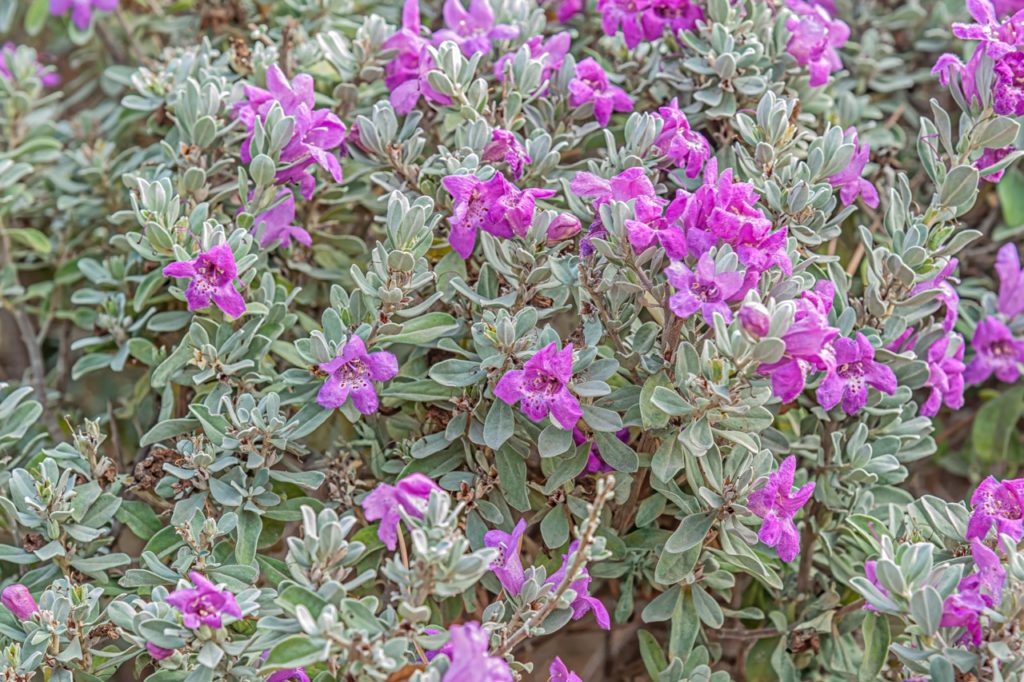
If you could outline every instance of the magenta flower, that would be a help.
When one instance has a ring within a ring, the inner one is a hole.
[[[405,0],[403,8],[403,26],[382,44],[383,50],[397,50],[397,55],[385,66],[385,84],[390,92],[390,101],[397,113],[407,114],[415,108],[421,96],[436,103],[444,105],[451,104],[451,99],[433,89],[427,79],[427,75],[436,66],[427,48],[431,41],[422,36],[419,9],[419,0]]]
[[[998,148],[986,148],[983,153],[974,163],[974,167],[982,172],[981,179],[992,183],[998,183],[1002,178],[1006,172],[1006,168],[991,172],[986,173],[985,171],[1001,161],[1017,149],[1013,146]]]
[[[943,404],[953,409],[960,409],[964,403],[964,341],[960,335],[953,333],[941,338],[930,347],[927,353],[929,376],[925,386],[930,389],[930,395],[920,409],[920,414],[930,417],[935,416]],[[954,340],[956,348],[952,354],[949,353],[950,340]]]
[[[310,679],[304,668],[289,669],[281,670],[273,673],[267,678],[266,682],[310,682]]]
[[[460,0],[445,0],[443,7],[443,16],[447,28],[438,32],[435,39],[438,43],[449,40],[458,44],[464,55],[470,57],[477,53],[489,53],[492,49],[494,40],[511,40],[519,36],[519,28],[506,24],[496,25],[493,11],[488,0],[471,0],[468,12],[463,6]]]
[[[731,244],[745,264],[756,262],[761,264],[789,262],[785,252],[785,233],[780,230],[772,233],[773,224],[756,205],[760,197],[751,183],[734,182],[732,169],[728,169],[719,175],[717,161],[712,158],[706,164],[703,185],[694,192],[679,191],[666,212],[685,226],[690,255],[699,256],[720,242]]]
[[[878,580],[876,570],[877,564],[877,560],[869,560],[865,562],[865,576],[868,581],[886,597],[890,597],[888,590],[881,585]],[[865,603],[864,609],[868,611],[876,612],[879,610],[869,603]]]
[[[190,311],[205,309],[213,303],[231,318],[237,318],[246,311],[246,303],[233,283],[237,276],[237,267],[233,251],[227,243],[222,243],[200,254],[192,261],[177,261],[166,266],[162,271],[165,276],[191,279],[185,291],[185,297]]]
[[[535,199],[552,197],[556,193],[552,190],[532,189],[521,190],[509,183],[501,173],[495,173],[490,180],[482,181],[473,175],[449,175],[442,179],[442,184],[453,197],[453,213],[449,220],[451,227],[449,242],[453,249],[464,259],[468,259],[474,248],[478,232],[482,229],[495,236],[506,239],[525,235],[531,226],[536,207]]]
[[[626,220],[624,224],[629,242],[635,253],[639,254],[656,244],[660,245],[672,260],[681,260],[687,255],[686,236],[676,219],[676,214],[670,209],[663,217],[660,204],[640,197],[634,204],[635,219]]]
[[[796,458],[792,455],[785,458],[776,472],[770,474],[765,485],[748,496],[748,508],[763,521],[758,538],[766,545],[775,548],[780,559],[785,562],[793,561],[800,551],[799,534],[793,521],[796,514],[809,500],[815,488],[815,482],[807,483],[794,492],[793,489],[796,465]]]
[[[786,27],[792,34],[786,46],[786,50],[799,64],[809,67],[809,86],[814,87],[825,85],[831,73],[841,69],[843,65],[836,49],[843,46],[850,37],[850,29],[844,22],[833,18],[824,8],[803,6],[797,10],[797,15],[787,20]]]
[[[866,144],[860,144],[857,132],[853,126],[846,130],[845,141],[854,145],[855,151],[851,161],[844,170],[827,179],[840,193],[840,199],[845,206],[849,206],[860,196],[869,207],[876,208],[879,204],[879,196],[875,187],[867,180],[861,177],[865,166],[870,159],[870,147]]]
[[[641,19],[645,37],[649,40],[653,40],[662,36],[667,28],[675,36],[681,31],[696,29],[698,21],[704,20],[704,15],[700,5],[696,0],[650,0],[648,7]]]
[[[1003,115],[1017,116],[1024,115],[1024,53],[1018,52],[1013,52],[999,59],[994,66],[995,80],[993,86],[993,107],[996,113]]]
[[[1024,341],[1017,340],[1007,326],[995,317],[985,317],[977,326],[971,342],[975,355],[965,370],[964,379],[970,385],[982,383],[994,374],[1001,382],[1014,383],[1020,376],[1020,363],[1024,361]]]
[[[510,370],[501,377],[494,388],[495,396],[509,405],[514,405],[521,400],[520,411],[534,421],[540,421],[550,414],[553,420],[564,429],[571,430],[582,416],[582,410],[578,400],[567,388],[572,376],[572,343],[559,352],[556,343],[552,343],[537,352],[526,362],[521,370]]]
[[[292,224],[295,219],[296,209],[294,197],[291,191],[286,189],[281,191],[276,198],[277,204],[256,216],[251,231],[254,235],[258,235],[260,247],[265,249],[276,243],[285,248],[290,247],[292,239],[306,246],[310,246],[313,242],[310,234],[300,226]]]
[[[0,48],[0,78],[10,80],[14,77],[8,64],[13,64],[17,46],[11,42],[6,42]],[[58,74],[37,61],[36,64],[36,73],[44,87],[56,87],[60,82],[60,78]]]
[[[651,5],[650,0],[598,0],[597,9],[602,18],[602,29],[607,36],[615,36],[621,27],[626,45],[629,49],[633,49],[646,39],[645,33],[641,18]]]
[[[484,546],[499,550],[498,557],[493,561],[490,567],[507,593],[512,596],[518,595],[525,580],[525,575],[520,555],[523,536],[526,528],[526,519],[520,519],[511,534],[495,529],[488,531],[484,537]]]
[[[241,149],[241,160],[248,164],[252,158],[250,147],[256,120],[265,121],[274,104],[279,104],[285,115],[294,117],[295,123],[291,139],[281,151],[280,161],[288,165],[276,172],[277,183],[299,182],[301,195],[308,200],[312,198],[316,182],[308,168],[315,163],[328,172],[337,183],[342,181],[342,168],[334,151],[343,145],[346,129],[340,119],[329,109],[315,109],[314,81],[308,74],[298,74],[290,83],[275,63],[266,70],[267,90],[251,85],[244,86],[247,99],[235,104],[235,114],[250,132]]]
[[[675,288],[676,292],[669,300],[670,309],[679,317],[685,319],[691,316],[699,310],[708,326],[713,324],[713,313],[718,312],[728,324],[732,319],[732,312],[727,302],[743,297],[744,272],[726,271],[718,272],[713,258],[705,252],[699,259],[694,272],[681,262],[675,262],[666,269],[666,275],[670,284]]]
[[[550,665],[549,670],[549,682],[582,682],[581,678],[574,672],[569,670],[557,655]]]
[[[610,617],[602,601],[590,595],[590,587],[591,578],[587,570],[583,568],[576,579],[571,582],[570,587],[576,595],[570,607],[573,611],[572,620],[579,620],[592,611],[599,626],[606,630],[610,630]],[[570,565],[570,559],[578,549],[579,541],[575,540],[570,544],[568,553],[563,555],[563,565],[544,582],[552,587],[555,591],[565,578]]]
[[[489,655],[489,636],[475,621],[460,625],[453,625],[449,628],[450,636],[450,653],[451,663],[441,682],[513,682],[513,677],[507,663],[501,658]]]
[[[606,72],[593,58],[588,57],[576,64],[576,73],[569,85],[569,104],[573,107],[580,107],[587,103],[592,103],[595,118],[601,126],[607,126],[613,112],[630,112],[633,108],[633,101],[622,88],[610,84]]]
[[[599,473],[612,471],[615,469],[604,461],[595,441],[591,446],[588,456],[588,461],[581,475]],[[578,427],[574,427],[572,435],[573,441],[577,447],[588,441],[587,436]],[[621,441],[628,444],[630,439],[629,428],[624,428],[616,432],[616,437]]]
[[[25,585],[18,583],[14,583],[4,588],[0,595],[0,601],[18,620],[27,620],[40,610],[36,602],[28,589]]]
[[[561,23],[566,23],[573,17],[583,12],[584,8],[584,0],[556,0],[553,4],[555,8],[557,20]]]
[[[615,201],[624,202],[636,200],[638,204],[644,204],[659,213],[665,201],[658,196],[652,182],[646,175],[643,167],[632,167],[607,180],[588,172],[577,172],[570,184],[571,190],[580,197],[592,198],[595,211],[602,205]]]
[[[162,648],[156,645],[151,642],[147,642],[145,646],[148,653],[154,661],[159,661],[169,657],[175,653],[175,650]]]
[[[1005,16],[1009,14],[1013,14],[1024,9],[1024,0],[993,0],[994,9],[997,16]]]
[[[398,525],[401,519],[401,509],[411,517],[421,519],[428,503],[432,492],[443,493],[442,489],[432,480],[422,473],[413,473],[397,482],[394,486],[382,482],[362,500],[361,504],[366,520],[371,521],[381,520],[377,532],[379,538],[389,550],[394,551],[397,544]]]
[[[80,30],[84,31],[88,29],[92,19],[93,11],[112,12],[116,10],[118,5],[118,0],[50,0],[50,15],[55,16],[64,16],[70,11],[73,24]]]
[[[1022,270],[1018,250],[1015,244],[1007,243],[1002,246],[998,252],[995,264],[995,269],[1000,280],[997,303],[997,311],[1008,317],[1013,317],[1024,312],[1024,274]]]
[[[982,643],[983,633],[980,621],[980,616],[984,609],[991,606],[990,600],[975,590],[959,590],[944,600],[942,615],[940,622],[941,627],[962,627],[967,630],[958,643],[965,644],[970,641],[974,646],[978,646]]]
[[[184,626],[194,630],[202,625],[215,629],[223,627],[222,618],[225,614],[241,620],[242,614],[234,594],[228,591],[219,589],[203,575],[195,570],[188,574],[195,587],[179,589],[167,595],[166,602],[182,613]]]
[[[1001,602],[1007,574],[998,555],[980,540],[976,538],[971,540],[972,554],[977,572],[961,581],[961,586],[966,584],[992,597],[995,604]]]
[[[834,296],[834,284],[828,281],[818,281],[814,290],[805,292],[795,301],[796,311],[792,325],[782,337],[786,349],[782,358],[774,363],[760,365],[757,372],[771,376],[773,394],[785,403],[790,402],[803,392],[807,377],[812,371],[824,371],[831,361],[830,341],[838,335],[838,329],[828,325],[828,314],[831,309]]]
[[[694,178],[698,176],[711,155],[711,148],[706,138],[698,132],[692,130],[684,113],[679,109],[677,99],[673,98],[668,106],[660,108],[656,116],[664,122],[661,131],[655,142],[655,147],[676,166],[684,170],[687,177]]]
[[[855,414],[867,404],[867,387],[870,386],[888,395],[892,395],[896,390],[897,382],[895,375],[891,368],[874,360],[875,351],[870,342],[862,333],[858,332],[856,339],[840,338],[833,341],[834,365],[828,367],[827,375],[818,388],[816,393],[819,404],[827,410],[833,409],[841,400],[843,409],[847,414]]]
[[[353,404],[361,414],[370,414],[376,412],[379,405],[378,397],[372,381],[388,381],[396,376],[399,370],[397,359],[392,353],[385,351],[367,353],[364,342],[358,335],[352,335],[336,358],[319,365],[320,369],[329,375],[318,393],[317,404],[326,409],[340,408],[351,398]]]
[[[1024,508],[1020,495],[1022,488],[1022,479],[999,481],[990,475],[978,485],[971,498],[972,514],[969,520],[965,536],[967,540],[984,540],[994,524],[998,535],[1008,535],[1018,542],[1024,535]]]
[[[1016,50],[1017,46],[1024,42],[1024,33],[1020,30],[1024,22],[1024,17],[1020,18],[1013,16],[1000,21],[990,0],[967,0],[967,9],[976,23],[953,23],[952,28],[953,35],[962,40],[981,42],[977,48],[996,60]]]
[[[490,162],[503,161],[508,165],[512,175],[517,180],[521,178],[524,171],[524,167],[532,162],[525,148],[511,132],[499,128],[494,130],[492,134],[492,141],[483,149],[482,160]]]

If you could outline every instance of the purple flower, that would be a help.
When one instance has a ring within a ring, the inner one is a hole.
[[[518,180],[522,177],[525,165],[529,165],[532,161],[525,148],[511,132],[501,129],[493,129],[492,140],[483,150],[482,159],[489,162],[505,161],[508,165],[513,177]]]
[[[708,326],[713,324],[713,313],[718,312],[727,323],[732,321],[732,313],[727,302],[743,296],[744,273],[735,271],[718,272],[714,261],[710,254],[705,253],[699,258],[695,271],[691,271],[687,266],[680,262],[675,262],[666,269],[667,279],[677,292],[669,300],[670,309],[678,316],[684,319],[691,316],[699,310]]]
[[[650,0],[598,0],[597,9],[602,18],[602,29],[607,36],[615,36],[621,28],[627,47],[631,50],[646,39],[641,17],[651,5]]]
[[[237,278],[237,267],[234,254],[227,243],[222,243],[200,254],[192,261],[177,261],[166,266],[162,271],[165,276],[191,279],[184,294],[190,311],[194,311],[207,308],[212,302],[231,318],[237,318],[246,311],[246,303],[232,282]]]
[[[449,628],[450,636],[450,653],[451,663],[441,682],[513,682],[513,677],[508,665],[503,659],[489,655],[489,636],[475,621],[460,625],[453,625]]]
[[[548,243],[551,244],[571,238],[581,231],[581,222],[575,215],[568,213],[559,213],[548,226],[546,236]]]
[[[501,377],[494,388],[495,396],[509,405],[521,401],[520,410],[533,421],[540,421],[550,414],[555,422],[564,429],[569,430],[573,428],[582,415],[582,409],[576,397],[569,391],[568,386],[572,376],[572,343],[559,352],[557,343],[553,342],[534,354],[524,365],[522,370],[510,370]]]
[[[964,379],[970,385],[982,383],[994,374],[1001,382],[1014,383],[1020,376],[1020,363],[1024,361],[1024,342],[1017,340],[1006,325],[994,317],[986,317],[978,324],[971,342],[975,355],[965,370]]]
[[[574,672],[569,670],[557,655],[550,665],[549,670],[549,682],[582,682],[581,678]]]
[[[972,590],[957,591],[945,599],[940,623],[941,627],[964,627],[967,631],[961,639],[960,643],[972,642],[976,647],[982,643],[982,630],[980,622],[980,615],[984,609],[990,606],[984,595]]]
[[[997,303],[997,311],[1008,317],[1013,317],[1024,312],[1024,272],[1022,272],[1018,250],[1015,244],[1007,243],[1002,246],[998,252],[995,264],[995,269],[1000,280]]]
[[[427,79],[427,74],[436,67],[427,48],[431,42],[421,35],[419,0],[406,0],[403,7],[403,26],[382,44],[383,50],[396,50],[397,54],[385,67],[385,84],[390,92],[390,101],[397,113],[407,114],[415,108],[421,95],[428,100],[444,105],[451,104],[451,99],[433,89]]]
[[[967,584],[975,589],[982,590],[993,598],[995,604],[1001,602],[1007,574],[998,555],[980,540],[976,538],[971,540],[972,554],[976,568],[976,573],[961,581],[961,585]]]
[[[4,588],[0,595],[0,601],[18,620],[27,620],[40,610],[36,602],[28,589],[25,585],[18,583],[14,583]]]
[[[464,259],[468,259],[474,248],[478,232],[482,229],[498,237],[507,238],[526,235],[533,220],[536,199],[551,197],[556,193],[552,190],[532,189],[521,190],[509,183],[501,173],[496,173],[490,180],[482,181],[473,175],[449,175],[442,179],[443,186],[453,196],[453,213],[449,220],[451,227],[449,242],[454,250]]]
[[[684,113],[679,109],[677,99],[673,98],[668,107],[661,107],[655,116],[663,121],[662,129],[654,144],[657,149],[678,167],[684,169],[687,177],[694,178],[698,176],[711,155],[710,145],[704,136],[692,130]]]
[[[986,148],[983,153],[976,161],[974,165],[978,170],[982,172],[981,179],[992,183],[998,183],[1006,172],[1006,168],[1001,169],[993,172],[985,173],[984,171],[998,163],[1017,149],[1013,146],[998,148]]]
[[[156,645],[151,642],[147,642],[145,646],[148,653],[154,661],[159,661],[169,657],[175,653],[175,650],[162,648]]]
[[[584,0],[555,0],[553,4],[555,8],[557,20],[561,23],[566,23],[574,16],[583,12],[584,8]]]
[[[867,180],[861,177],[865,166],[870,158],[870,147],[866,144],[860,144],[857,132],[853,126],[846,130],[845,141],[854,145],[855,151],[851,161],[844,170],[828,178],[829,183],[839,191],[841,200],[845,206],[849,206],[860,196],[869,207],[876,208],[879,204],[879,196],[875,187]]]
[[[298,242],[308,247],[313,243],[310,234],[300,226],[292,224],[295,219],[296,210],[294,197],[291,191],[286,189],[277,194],[275,199],[278,203],[265,211],[255,216],[254,223],[251,232],[259,237],[260,247],[265,249],[275,243],[279,243],[284,249],[290,247],[293,238]]]
[[[295,668],[282,670],[275,672],[268,677],[266,682],[310,682],[310,679],[304,668]]]
[[[781,230],[772,233],[772,223],[756,205],[759,197],[752,184],[733,182],[733,169],[727,169],[719,176],[717,160],[712,158],[706,164],[703,184],[693,194],[680,189],[666,213],[685,226],[690,255],[699,256],[720,242],[730,243],[746,266],[758,262],[754,269],[773,263],[790,268],[785,251],[785,233]]]
[[[969,520],[965,536],[969,540],[978,539],[983,541],[994,524],[998,535],[1008,535],[1018,542],[1024,535],[1024,510],[1020,496],[1022,484],[1021,479],[1000,481],[990,476],[979,484],[971,498],[972,514]]]
[[[771,376],[773,394],[785,403],[793,400],[804,391],[808,373],[825,370],[831,361],[830,341],[839,334],[837,329],[828,325],[828,314],[831,309],[834,296],[834,285],[828,281],[818,281],[814,290],[805,292],[795,301],[796,309],[793,323],[782,338],[786,349],[782,358],[774,363],[760,365],[757,372]]]
[[[87,30],[91,22],[93,11],[112,12],[116,10],[118,5],[118,0],[50,0],[50,15],[55,16],[64,16],[70,9],[72,21],[77,28],[83,31]]]
[[[659,204],[639,198],[634,205],[635,219],[627,219],[624,224],[629,242],[635,253],[639,254],[657,243],[663,248],[670,259],[679,260],[685,257],[687,253],[686,235],[675,220],[675,215],[670,211],[663,217]]]
[[[770,323],[771,319],[767,310],[762,304],[755,302],[749,302],[743,304],[738,313],[738,317],[744,330],[754,338],[757,339],[764,337],[769,333]]]
[[[704,20],[704,15],[699,3],[694,0],[650,0],[647,10],[642,14],[641,21],[645,37],[649,40],[653,40],[662,36],[667,27],[674,36],[684,30],[691,30],[697,27],[698,21]]]
[[[943,404],[952,409],[960,409],[964,403],[964,340],[959,334],[952,333],[939,339],[928,349],[927,356],[929,378],[924,385],[931,390],[929,397],[921,407],[920,414],[930,417],[935,416]],[[955,351],[950,355],[949,348],[951,339],[955,343]]]
[[[613,471],[615,469],[604,461],[595,442],[591,446],[588,456],[588,461],[581,475]],[[578,427],[574,427],[572,437],[575,445],[580,446],[588,440],[586,435]],[[616,432],[616,437],[621,441],[628,444],[630,439],[629,428],[624,428]]]
[[[870,342],[862,333],[858,332],[855,340],[847,338],[840,338],[833,341],[832,346],[835,356],[833,365],[829,367],[826,377],[819,386],[816,393],[819,404],[827,410],[833,409],[841,400],[844,413],[855,414],[867,404],[867,387],[870,386],[888,395],[892,395],[896,390],[897,382],[895,375],[891,368],[874,360],[875,351]]]
[[[367,353],[364,342],[358,335],[352,335],[336,358],[319,365],[319,369],[330,374],[318,393],[317,404],[326,409],[340,408],[350,397],[357,410],[363,414],[370,414],[377,411],[379,404],[377,394],[372,382],[377,381],[387,381],[395,377],[399,370],[397,359],[392,353],[385,351]]]
[[[994,68],[995,80],[993,86],[993,107],[996,113],[1003,115],[1019,116],[1024,114],[1024,53],[1018,52],[1013,52],[999,59],[996,63]]]
[[[228,615],[241,620],[242,614],[235,597],[231,592],[219,589],[199,572],[191,571],[189,576],[195,587],[179,589],[167,595],[166,602],[183,614],[183,622],[186,628],[195,629],[203,625],[215,629],[222,628],[222,615]]]
[[[654,186],[642,167],[632,167],[611,178],[606,180],[588,172],[578,172],[571,181],[570,188],[576,194],[585,198],[592,198],[595,211],[602,205],[615,201],[624,202],[636,200],[653,205],[659,210],[665,202],[657,196]]]
[[[459,45],[464,55],[470,57],[477,53],[489,53],[492,49],[494,40],[511,40],[519,36],[519,28],[506,24],[496,25],[493,12],[487,0],[471,0],[468,12],[463,6],[460,0],[445,0],[443,7],[443,15],[447,28],[438,32],[435,39],[438,43],[449,40]]]
[[[621,87],[610,85],[606,72],[593,58],[588,57],[577,64],[575,76],[569,84],[569,104],[573,107],[580,107],[588,102],[593,104],[594,117],[602,127],[607,125],[613,112],[630,112],[633,108],[633,101]]]
[[[525,575],[520,555],[522,540],[526,527],[526,520],[521,518],[510,535],[498,529],[488,531],[484,537],[484,543],[486,547],[498,549],[499,554],[490,567],[507,593],[512,596],[518,595],[525,580]]]
[[[850,28],[843,22],[834,18],[822,7],[810,7],[805,4],[797,10],[797,15],[787,20],[786,27],[792,34],[785,48],[799,64],[809,67],[810,78],[809,85],[814,88],[828,83],[829,74],[843,68],[837,49],[843,46],[850,36]]]
[[[889,596],[889,591],[878,582],[876,571],[877,561],[873,560],[869,560],[865,562],[865,576],[868,581],[885,596]],[[869,603],[865,603],[864,609],[868,611],[876,612],[879,610]]]
[[[589,587],[591,579],[587,570],[583,568],[575,579],[570,583],[570,587],[576,595],[570,607],[573,612],[572,620],[579,620],[592,610],[599,627],[606,630],[610,630],[610,617],[602,601],[591,596]],[[570,544],[568,553],[563,555],[563,562],[561,567],[546,580],[545,584],[551,585],[555,591],[565,578],[570,565],[572,556],[577,552],[579,544],[578,539]]]
[[[546,91],[546,85],[562,66],[571,46],[571,35],[567,32],[560,32],[545,39],[541,36],[536,36],[530,39],[525,45],[532,59],[542,61],[541,83],[538,93]],[[504,82],[506,65],[515,58],[515,52],[508,52],[497,59],[493,70],[498,81]]]
[[[0,78],[8,80],[14,79],[10,66],[13,65],[17,47],[14,43],[8,42],[0,46]],[[36,62],[36,73],[44,87],[56,87],[60,82],[60,78],[58,74],[37,61]]]
[[[967,8],[976,24],[954,23],[952,27],[953,34],[962,40],[981,42],[978,49],[994,59],[998,59],[1014,51],[1024,40],[1021,30],[1024,20],[1015,16],[999,21],[995,9],[989,0],[967,0]]]
[[[394,551],[397,543],[398,526],[401,519],[400,509],[405,511],[410,516],[418,519],[422,518],[432,492],[442,492],[441,488],[432,480],[422,473],[413,473],[397,482],[394,486],[382,482],[361,501],[365,517],[369,521],[381,520],[377,532],[379,538],[389,550]]]
[[[1005,16],[1009,14],[1013,14],[1024,9],[1024,0],[993,0],[994,9],[997,16]]]
[[[763,521],[758,538],[767,546],[774,547],[780,559],[785,562],[790,562],[800,553],[799,534],[793,521],[796,514],[809,500],[815,488],[815,482],[807,483],[794,492],[793,488],[796,464],[796,458],[792,455],[785,458],[776,472],[769,474],[767,484],[748,495],[748,508]]]
[[[275,103],[279,105],[285,115],[294,117],[295,123],[291,139],[280,152],[280,161],[288,165],[276,172],[277,183],[299,182],[301,195],[308,200],[312,198],[316,182],[308,168],[315,163],[330,173],[336,182],[342,182],[341,164],[333,152],[344,143],[346,129],[340,119],[329,109],[315,109],[314,81],[308,74],[298,74],[290,84],[278,65],[269,66],[266,74],[267,90],[250,85],[244,86],[247,99],[235,104],[235,114],[251,132],[241,147],[241,160],[248,164],[252,158],[250,147],[253,138],[256,119],[264,121]]]

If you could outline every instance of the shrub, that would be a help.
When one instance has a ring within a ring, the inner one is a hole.
[[[1024,2],[1008,0],[616,0],[447,0],[439,2],[35,0],[0,6],[0,172],[0,286],[6,383],[0,396],[2,600],[0,666],[5,680],[323,680],[473,682],[596,680],[1024,680],[1019,624],[1024,594],[1024,479],[1011,479],[1022,460],[1020,367],[1024,366],[1024,279],[1015,243],[1024,225],[1017,146],[1024,99]],[[613,653],[588,658],[533,648],[575,632],[617,630]]]

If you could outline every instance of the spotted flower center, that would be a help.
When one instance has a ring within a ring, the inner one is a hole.
[[[359,383],[363,382],[365,377],[368,373],[368,368],[364,361],[358,358],[354,358],[341,367],[338,371],[338,376],[343,382],[354,383]]]
[[[704,302],[713,301],[718,301],[721,296],[721,291],[717,284],[713,282],[707,283],[702,283],[698,281],[694,281],[690,287],[692,294],[697,298]]]
[[[1005,494],[990,494],[984,498],[981,505],[986,514],[990,516],[1011,520],[1016,520],[1022,518],[1022,511],[1019,505],[1017,504]]]

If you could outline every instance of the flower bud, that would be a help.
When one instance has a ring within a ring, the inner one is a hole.
[[[550,223],[547,229],[547,238],[548,242],[556,242],[571,238],[581,230],[581,225],[580,221],[575,215],[567,213],[561,213]]]
[[[0,594],[0,602],[18,618],[24,620],[28,619],[34,614],[38,612],[39,608],[31,594],[26,586],[19,583],[7,586]]]
[[[172,649],[166,649],[156,645],[151,642],[146,642],[146,649],[154,661],[160,661],[174,654],[176,652]]]
[[[755,338],[760,338],[765,336],[769,333],[770,317],[766,308],[759,303],[753,302],[748,302],[743,305],[738,314],[741,325],[746,332]]]

